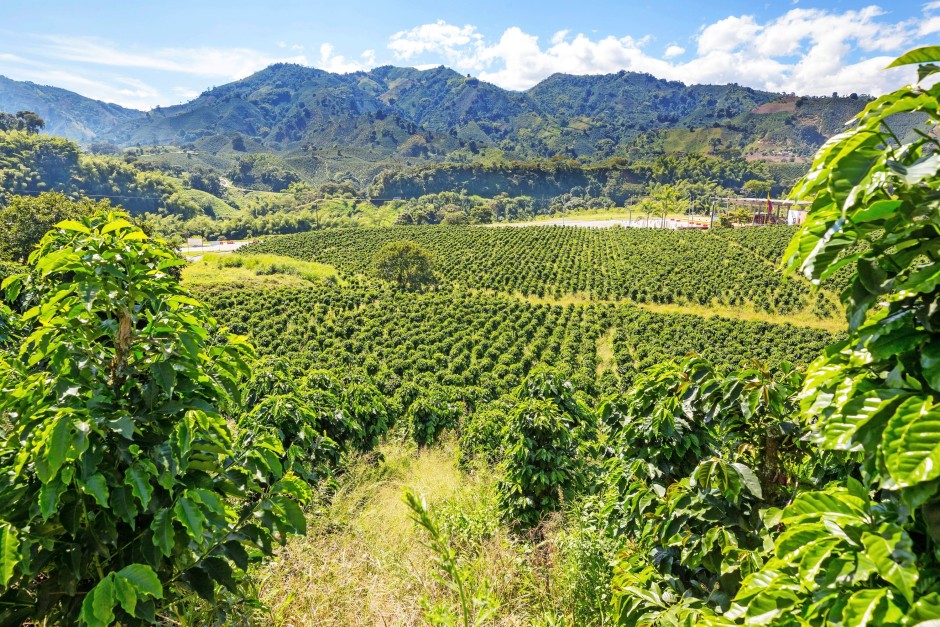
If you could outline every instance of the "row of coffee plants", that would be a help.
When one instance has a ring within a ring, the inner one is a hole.
[[[243,253],[271,253],[328,263],[348,275],[370,272],[371,259],[386,243],[404,240],[413,241],[435,254],[436,269],[445,281],[473,288],[553,298],[576,293],[595,299],[629,300],[641,303],[665,303],[718,304],[781,314],[812,309],[825,318],[834,310],[826,293],[812,294],[807,282],[784,275],[776,266],[793,231],[791,227],[771,227],[729,230],[720,236],[709,232],[636,229],[592,229],[569,227],[514,228],[454,227],[394,227],[390,228],[321,231],[274,238],[244,247]]]
[[[627,304],[559,305],[533,304],[505,296],[480,294],[458,289],[407,295],[379,285],[366,283],[360,286],[326,286],[295,288],[258,288],[221,285],[202,289],[200,296],[209,303],[218,319],[235,332],[247,335],[263,354],[284,357],[299,376],[315,368],[360,372],[373,379],[384,394],[391,397],[407,381],[453,388],[479,388],[482,395],[490,399],[513,390],[536,365],[548,364],[573,381],[581,390],[595,397],[627,385],[636,373],[662,361],[696,352],[721,365],[736,366],[745,354],[774,363],[786,360],[805,365],[834,338],[829,332],[801,327],[679,314],[658,314]]]

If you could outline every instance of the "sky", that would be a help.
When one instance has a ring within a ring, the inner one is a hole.
[[[205,89],[240,79],[275,62],[293,62],[337,72],[351,72],[386,65],[429,67],[443,65],[511,90],[525,90],[553,73],[590,74],[637,71],[687,83],[736,83],[761,89],[810,95],[859,93],[878,95],[913,80],[913,69],[883,70],[890,61],[912,47],[940,43],[940,1],[891,0],[875,3],[846,0],[722,1],[540,0],[463,0],[459,3],[425,0],[382,2],[295,0],[254,1],[145,0],[3,0],[3,19],[0,23],[0,75],[68,89],[86,96],[141,110],[192,100]]]

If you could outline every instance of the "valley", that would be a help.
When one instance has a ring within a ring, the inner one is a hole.
[[[279,625],[622,627],[876,626],[935,627],[940,621],[940,216],[940,46],[925,45],[889,58],[905,40],[934,35],[940,10],[933,2],[882,31],[893,10],[771,7],[700,23],[687,3],[658,38],[506,29],[497,43],[468,23],[398,24],[377,4],[340,29],[330,20],[350,7],[252,6],[248,33],[234,3],[200,22],[198,2],[185,15],[131,5],[87,19],[85,7],[61,7],[42,17],[52,26],[68,15],[77,31],[134,15],[134,42],[121,47],[103,38],[7,33],[23,50],[0,47],[0,66],[82,91],[0,78],[0,626]],[[370,47],[354,58],[323,40],[317,64],[286,34],[333,23],[336,35],[373,43],[365,27],[382,13],[390,53]],[[273,34],[280,39],[263,53],[241,40]],[[583,20],[624,7],[575,7]],[[175,37],[199,23],[199,48]],[[548,2],[542,17],[571,13]],[[654,13],[637,3],[629,19]]]

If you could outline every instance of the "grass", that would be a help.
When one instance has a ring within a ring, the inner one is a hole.
[[[262,283],[281,286],[300,285],[307,283],[327,283],[340,281],[338,272],[333,266],[274,255],[250,255],[216,254],[207,253],[198,261],[187,266],[183,271],[183,281],[195,284],[209,284],[239,282]]]
[[[453,441],[431,448],[418,448],[398,443],[385,443],[377,453],[363,455],[351,464],[331,499],[310,515],[307,537],[293,539],[270,564],[255,575],[261,598],[271,611],[270,622],[277,625],[425,625],[424,610],[431,605],[458,611],[459,599],[439,578],[434,554],[427,546],[425,532],[416,525],[403,498],[406,487],[425,500],[456,552],[461,565],[470,571],[470,586],[479,587],[484,581],[498,604],[495,625],[529,625],[544,607],[553,603],[553,595],[543,587],[549,578],[537,560],[543,554],[514,539],[499,519],[493,472],[465,473],[457,468]]]
[[[612,327],[597,339],[596,345],[597,361],[596,373],[599,378],[607,370],[616,373],[616,359],[614,351],[614,341],[617,331],[616,327]]]
[[[215,196],[204,191],[193,189],[183,189],[182,193],[187,198],[197,203],[206,214],[212,216],[217,219],[223,219],[232,217],[238,214],[238,210]]]

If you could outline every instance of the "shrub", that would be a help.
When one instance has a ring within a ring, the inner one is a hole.
[[[104,624],[154,622],[156,613],[194,592],[213,600],[220,583],[235,600],[250,594],[240,580],[250,561],[271,553],[272,543],[285,541],[288,534],[306,530],[299,504],[309,498],[309,488],[292,475],[284,475],[276,457],[282,452],[278,440],[258,433],[251,450],[236,450],[223,412],[238,404],[238,379],[245,376],[250,348],[240,337],[212,338],[215,323],[166,271],[179,262],[172,252],[115,213],[64,221],[46,235],[30,258],[33,274],[10,277],[3,283],[10,302],[24,296],[23,335],[16,350],[0,353],[0,409],[5,421],[0,449],[0,492],[6,504],[0,518],[0,623]]]
[[[550,400],[529,399],[521,401],[510,411],[505,431],[505,445],[504,474],[499,485],[503,509],[509,519],[529,527],[537,525],[544,514],[559,509],[565,499],[570,499],[578,488],[581,478],[577,442],[572,434],[574,420]]]

